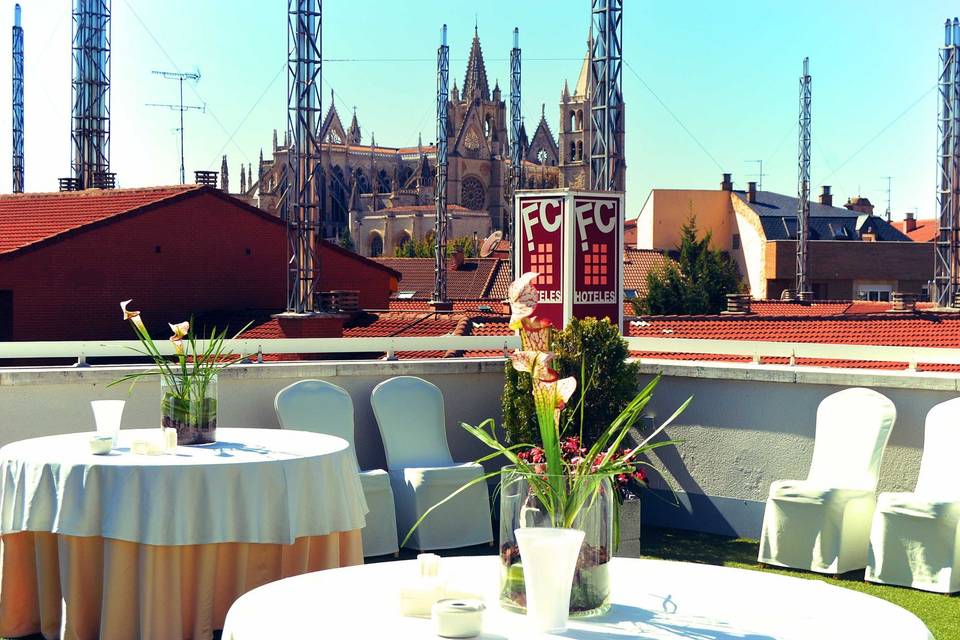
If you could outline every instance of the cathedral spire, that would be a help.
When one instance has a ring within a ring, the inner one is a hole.
[[[241,163],[240,182],[240,192],[245,193],[247,189],[246,180],[246,173],[245,166]]]
[[[359,145],[361,142],[361,131],[357,117],[356,109],[354,106],[353,114],[350,126],[347,132],[348,139],[348,143],[354,145]]]
[[[481,99],[490,101],[490,93],[483,56],[478,34],[475,27],[475,32],[470,55],[468,61],[462,96],[468,100],[473,98],[476,93]]]
[[[229,183],[228,168],[227,155],[223,155],[222,159],[220,176],[221,182],[221,190],[226,193],[229,193]]]

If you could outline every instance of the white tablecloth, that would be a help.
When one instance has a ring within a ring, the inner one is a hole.
[[[633,638],[655,639],[764,640],[812,640],[876,638],[903,640],[933,640],[931,634],[916,616],[886,601],[818,581],[731,568],[675,562],[615,558],[611,566],[613,606],[604,617],[572,621],[567,632],[559,637],[591,640]],[[222,640],[255,640],[290,637],[423,639],[435,637],[431,621],[399,616],[398,587],[417,572],[416,561],[365,565],[302,575],[259,587],[238,599],[227,614]],[[497,598],[499,562],[496,556],[443,559],[441,569],[457,587],[484,594],[487,605],[482,639],[544,637],[530,635],[525,629],[525,617],[499,609]]]
[[[218,428],[216,444],[178,448],[174,454],[155,456],[135,455],[130,452],[131,442],[155,430],[121,430],[118,449],[103,457],[90,454],[87,433],[36,438],[9,444],[0,450],[0,534],[29,531],[81,536],[95,536],[152,545],[182,545],[230,542],[292,544],[297,538],[323,535],[363,528],[367,510],[354,458],[343,438],[291,430]]]

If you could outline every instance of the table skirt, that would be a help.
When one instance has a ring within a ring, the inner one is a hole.
[[[81,537],[35,532],[21,532],[0,537],[0,637],[12,637],[41,633],[48,640],[136,639],[149,640],[197,639],[208,640],[215,629],[221,629],[229,606],[244,593],[272,581],[309,572],[364,563],[360,529],[328,535],[298,538],[293,545],[232,543],[174,546],[154,546],[98,537]]]

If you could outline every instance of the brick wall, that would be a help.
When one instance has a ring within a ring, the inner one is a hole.
[[[149,326],[165,329],[164,321],[178,322],[194,313],[258,309],[281,310],[285,307],[285,227],[241,206],[208,193],[202,193],[77,233],[64,239],[18,255],[0,258],[0,290],[13,290],[13,340],[133,339],[132,330],[121,319],[119,301],[133,298],[132,308],[143,311]]]
[[[862,280],[887,280],[925,282],[933,278],[934,248],[933,243],[894,242],[829,241],[810,241],[808,262],[811,281]],[[796,241],[771,241],[766,244],[766,280],[787,279],[791,280],[795,277],[796,263]]]

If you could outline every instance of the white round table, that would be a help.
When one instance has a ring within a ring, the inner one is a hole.
[[[614,559],[611,565],[613,606],[605,616],[583,620],[571,620],[568,631],[558,637],[594,640],[622,638],[724,640],[810,640],[880,638],[903,640],[932,640],[932,636],[918,617],[886,601],[814,580],[716,566],[654,560]],[[431,620],[400,617],[398,589],[419,571],[415,560],[367,565],[307,574],[269,584],[248,593],[235,602],[227,616],[222,640],[257,640],[288,637],[426,639],[435,637]],[[542,637],[525,631],[525,617],[501,610],[497,598],[499,563],[497,556],[444,558],[440,569],[457,589],[476,592],[486,600],[483,640]]]
[[[274,580],[322,569],[362,563],[361,533],[367,509],[354,456],[345,439],[295,430],[219,428],[214,444],[184,447],[163,455],[134,455],[130,448],[135,439],[157,438],[159,429],[120,431],[118,448],[107,455],[92,455],[88,443],[91,433],[41,437],[9,444],[0,449],[0,634],[6,637],[42,632],[45,636],[160,639],[174,637],[211,638],[214,629],[220,628],[230,604],[245,592]]]
[[[155,435],[159,430],[121,430],[117,449],[104,456],[90,453],[87,433],[41,437],[12,443],[0,449],[0,535],[23,531],[38,531],[77,536],[97,536],[151,545],[181,545],[232,542],[291,544],[298,538],[363,528],[366,505],[352,452],[345,440],[333,436],[292,430],[237,428],[219,428],[215,444],[178,447],[174,454],[149,456],[131,453],[132,441]]]

